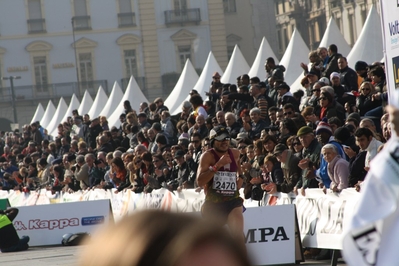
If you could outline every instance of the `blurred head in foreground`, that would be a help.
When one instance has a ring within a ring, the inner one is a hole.
[[[80,265],[94,265],[98,266],[107,265],[165,266],[198,266],[202,265],[211,266],[243,266],[250,265],[245,251],[230,235],[226,230],[210,220],[204,220],[194,215],[172,213],[153,210],[145,210],[126,217],[114,225],[109,225],[93,235],[81,256]]]

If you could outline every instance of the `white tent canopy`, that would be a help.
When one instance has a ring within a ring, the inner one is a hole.
[[[118,105],[122,104],[121,101],[122,96],[123,98],[123,93],[118,83],[115,81],[112,91],[110,95],[106,104],[99,115],[100,116],[104,116],[108,119],[112,114],[114,110],[118,107]]]
[[[61,97],[56,111],[53,113],[53,117],[47,127],[48,132],[49,134],[53,132],[57,127],[60,122],[62,122],[62,120],[68,108],[68,106],[63,98],[64,97]]]
[[[270,45],[265,37],[263,37],[261,44],[257,53],[257,55],[250,70],[249,70],[248,74],[251,78],[256,76],[260,78],[261,80],[265,77],[266,73],[265,71],[264,64],[267,58],[271,57],[274,58],[276,64],[278,64],[279,63],[277,57],[273,51]]]
[[[83,116],[84,114],[88,113],[93,103],[93,100],[88,91],[86,90],[83,97],[79,107],[78,110],[79,115]]]
[[[40,121],[41,126],[42,126],[45,130],[51,121],[56,110],[55,106],[54,105],[50,99],[46,108],[46,110],[41,120]]]
[[[221,78],[221,83],[226,83],[235,84],[238,76],[240,76],[249,72],[250,68],[238,46],[236,45],[233,51],[232,55],[224,73]]]
[[[72,111],[79,108],[80,104],[79,100],[78,99],[74,93],[71,98],[71,100],[67,110],[66,110],[65,114],[62,119],[61,122],[63,122],[67,121],[68,116],[72,116]]]
[[[334,19],[331,17],[328,23],[327,28],[319,45],[319,47],[324,47],[328,48],[329,45],[334,44],[338,47],[338,52],[344,56],[347,57],[351,50],[351,47],[350,47],[341,33]]]
[[[79,108],[80,103],[78,99],[74,93],[71,98],[71,100],[67,110],[63,113],[62,118],[57,124],[53,131],[49,131],[49,134],[53,136],[55,136],[58,134],[58,130],[57,128],[58,124],[67,121],[68,116],[72,116],[72,111]]]
[[[199,78],[193,89],[194,90],[198,91],[199,95],[201,95],[204,100],[206,96],[205,92],[208,92],[211,84],[212,78],[212,76],[214,72],[218,72],[221,76],[223,76],[223,72],[216,60],[212,52],[210,52],[208,56],[207,60]],[[189,100],[190,96],[188,94],[185,100]]]
[[[104,90],[101,85],[100,86],[96,95],[96,97],[90,109],[87,114],[89,115],[90,119],[97,117],[98,117],[102,110],[106,104],[108,100],[108,97],[104,91]]]
[[[357,40],[355,44],[347,58],[349,66],[353,68],[357,61],[361,60],[366,62],[370,64],[376,61],[380,61],[383,56],[383,50],[382,31],[380,18],[374,5],[370,10],[367,18],[363,27],[362,31]]]
[[[301,62],[305,63],[309,61],[308,57],[309,49],[302,38],[297,30],[295,29],[292,36],[284,55],[279,64],[282,65],[287,69],[284,73],[284,79],[287,84],[292,84],[299,76],[304,70],[300,67]]]
[[[168,107],[171,114],[178,113],[181,109],[180,107],[191,90],[195,85],[198,81],[199,77],[197,73],[190,60],[188,58],[178,81],[166,100],[165,99],[164,105]]]
[[[37,107],[34,115],[31,121],[31,123],[33,123],[37,121],[41,121],[40,120],[43,116],[45,112],[45,111],[41,103],[39,103]]]
[[[148,101],[141,91],[136,81],[132,75],[131,77],[127,87],[122,99],[118,97],[118,101],[116,106],[113,110],[114,110],[108,119],[108,125],[110,129],[113,126],[119,127],[120,126],[120,122],[119,118],[121,114],[125,111],[123,103],[125,102],[123,101],[129,100],[132,107],[133,108],[137,106],[142,102],[148,102]]]

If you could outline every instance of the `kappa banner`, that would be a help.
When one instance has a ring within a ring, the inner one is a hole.
[[[275,195],[265,197],[264,202],[267,205],[277,205],[294,203],[296,205],[299,229],[303,246],[310,247],[342,250],[342,241],[344,229],[347,227],[352,216],[353,211],[358,201],[360,194],[353,189],[344,189],[340,194],[329,191],[325,194],[321,189],[306,189],[306,196],[299,195],[295,197],[295,195],[291,194],[279,193]]]

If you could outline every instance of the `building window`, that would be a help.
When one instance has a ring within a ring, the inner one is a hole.
[[[45,32],[45,21],[42,16],[41,4],[41,0],[28,0],[28,9],[29,19],[27,20],[28,26],[28,33],[38,33]]]
[[[178,50],[180,62],[181,69],[183,69],[184,66],[188,58],[189,59],[191,60],[191,45],[185,45],[183,46],[178,46]]]
[[[36,88],[37,92],[45,92],[49,89],[47,88],[48,82],[47,64],[46,61],[47,61],[45,56],[36,56],[38,57],[33,57],[34,69],[35,80]]]
[[[224,9],[224,13],[236,13],[236,1],[234,0],[223,0]]]
[[[90,18],[87,11],[87,5],[86,0],[74,0],[74,11],[73,24],[74,30],[86,30],[91,29]]]
[[[356,40],[356,23],[354,14],[352,13],[353,14],[348,14],[349,29],[350,41],[351,45],[353,46]]]
[[[132,49],[133,50],[124,50],[124,57],[126,72],[126,78],[130,78],[133,75],[136,79],[138,76],[138,71],[136,54],[136,50]]]
[[[132,5],[131,0],[119,0],[119,6],[118,21],[119,27],[123,27],[136,26],[135,18],[135,14],[136,13],[132,12]]]
[[[89,89],[92,87],[91,84],[93,80],[93,71],[92,58],[91,53],[80,53],[79,56],[79,70],[81,85],[81,89]]]
[[[174,10],[186,10],[187,8],[187,0],[174,0],[173,5],[174,3]]]

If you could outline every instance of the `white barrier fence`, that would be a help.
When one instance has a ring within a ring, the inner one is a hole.
[[[299,227],[303,246],[308,247],[338,249],[342,249],[342,241],[343,233],[360,195],[359,193],[352,189],[346,189],[339,194],[328,192],[325,194],[319,189],[306,189],[306,196],[281,193],[278,193],[272,196],[266,195],[260,205],[268,206],[292,204],[296,205]],[[181,192],[171,192],[165,189],[160,189],[148,194],[143,193],[137,194],[129,190],[125,192],[115,193],[109,190],[102,190],[80,191],[72,194],[64,193],[53,195],[47,191],[43,190],[39,192],[32,192],[28,194],[17,191],[0,191],[0,198],[8,198],[11,206],[25,206],[49,204],[70,202],[87,201],[106,199],[110,200],[115,222],[138,209],[160,209],[178,212],[199,212],[205,197],[203,191],[199,192],[192,190],[185,190]],[[258,207],[258,202],[249,200],[245,200],[244,207]],[[270,216],[265,214],[264,219],[269,219]]]

